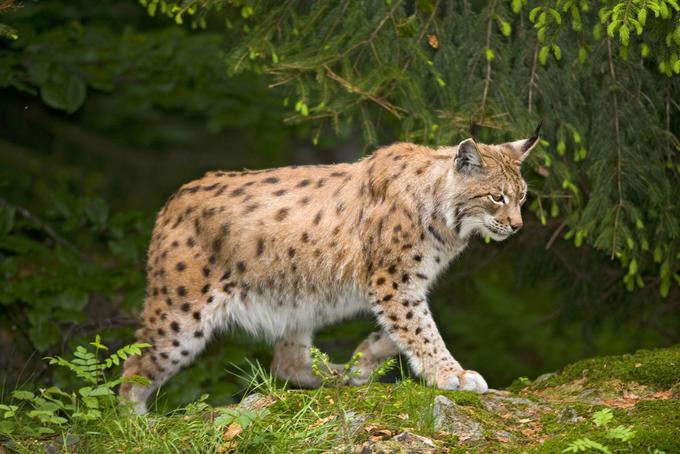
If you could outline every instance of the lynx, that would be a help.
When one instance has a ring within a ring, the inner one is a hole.
[[[121,386],[121,396],[144,414],[148,397],[175,373],[192,362],[214,334],[236,326],[273,343],[272,373],[300,387],[318,387],[321,379],[312,373],[310,350],[315,329],[363,313],[374,315],[380,327],[356,348],[361,355],[350,384],[363,384],[383,361],[401,351],[408,359],[412,370],[432,386],[442,389],[459,389],[486,392],[487,384],[478,372],[463,369],[445,346],[428,307],[427,293],[434,280],[477,234],[502,241],[522,228],[521,206],[525,200],[527,187],[520,173],[520,165],[538,141],[538,127],[531,138],[498,145],[486,145],[467,138],[457,146],[434,149],[409,143],[399,143],[384,147],[358,162],[323,166],[296,166],[257,171],[232,172],[216,171],[185,185],[172,196],[157,217],[148,253],[148,286],[143,315],[143,327],[136,332],[138,339],[153,345],[142,355],[126,360],[123,377],[138,375],[148,378],[148,386],[129,381]]]

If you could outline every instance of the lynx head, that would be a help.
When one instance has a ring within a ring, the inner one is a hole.
[[[497,241],[502,241],[522,227],[521,207],[526,198],[527,185],[521,175],[520,168],[522,162],[539,141],[540,124],[530,138],[497,145],[489,145],[477,143],[472,139],[467,139],[459,144],[454,160],[454,172],[457,182],[455,213],[453,215],[456,230],[462,238],[475,233],[488,236]]]

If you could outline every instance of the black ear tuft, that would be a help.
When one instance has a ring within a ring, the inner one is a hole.
[[[457,154],[454,161],[456,170],[461,173],[466,174],[471,174],[479,171],[483,169],[483,165],[480,153],[473,139],[467,139],[459,144]]]
[[[534,131],[531,137],[525,141],[523,145],[522,146],[522,152],[526,152],[532,148],[536,143],[538,140],[540,136],[540,132],[542,125],[543,120],[541,120]]]

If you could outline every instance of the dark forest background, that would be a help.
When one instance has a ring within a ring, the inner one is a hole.
[[[213,169],[257,169],[284,165],[352,161],[382,145],[403,139],[431,145],[452,144],[470,136],[489,142],[523,138],[543,119],[544,141],[523,170],[531,187],[523,232],[504,244],[476,240],[433,289],[431,307],[448,346],[464,366],[481,371],[493,388],[506,386],[519,376],[533,377],[584,357],[680,343],[679,205],[680,31],[673,2],[652,2],[661,12],[647,11],[639,35],[630,17],[640,23],[639,1],[628,16],[617,16],[616,2],[548,2],[546,7],[524,1],[410,2],[101,1],[76,0],[15,2],[0,0],[0,395],[22,385],[55,383],[68,388],[67,378],[47,368],[42,357],[65,354],[100,333],[105,344],[115,347],[131,342],[145,291],[145,254],[155,214],[178,186]],[[163,389],[171,407],[209,392],[214,402],[229,402],[242,386],[236,376],[247,360],[269,364],[269,347],[237,332],[215,339],[207,352]],[[316,343],[336,360],[345,361],[358,342],[375,327],[372,320],[356,320],[323,330]]]

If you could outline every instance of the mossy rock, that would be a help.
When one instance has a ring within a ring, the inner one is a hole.
[[[669,348],[649,350],[639,350],[635,353],[616,356],[605,356],[582,360],[567,366],[560,372],[552,375],[546,379],[529,384],[528,389],[538,390],[557,386],[581,379],[585,380],[587,384],[594,385],[613,380],[619,380],[623,382],[634,382],[660,389],[668,389],[680,383],[680,344]]]

